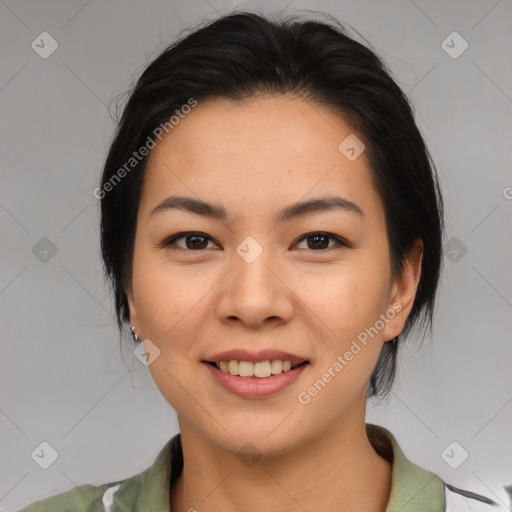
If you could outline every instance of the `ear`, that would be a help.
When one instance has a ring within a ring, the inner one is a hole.
[[[127,300],[129,308],[130,324],[134,326],[135,326],[136,330],[140,330],[138,328],[138,319],[133,294],[133,290],[131,284],[127,287],[126,292]]]
[[[404,263],[404,268],[402,274],[393,278],[388,306],[388,311],[394,311],[395,315],[388,322],[385,327],[383,334],[384,341],[389,341],[398,336],[403,329],[413,305],[421,275],[421,266],[423,254],[423,243],[421,239],[416,239],[413,244]]]

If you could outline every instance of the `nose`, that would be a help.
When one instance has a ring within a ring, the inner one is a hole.
[[[245,259],[238,254],[234,255],[232,268],[222,280],[218,289],[217,314],[221,322],[233,322],[238,320],[247,326],[255,329],[263,327],[268,324],[276,325],[288,322],[292,316],[294,312],[292,283],[286,283],[286,274],[272,255],[270,249],[266,249],[253,261]]]

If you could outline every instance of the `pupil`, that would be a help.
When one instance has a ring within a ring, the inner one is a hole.
[[[327,248],[328,244],[328,237],[325,235],[312,235],[314,236],[309,237],[315,241],[313,243],[315,248],[322,246],[321,248]],[[318,243],[318,239],[322,239],[323,237],[324,241],[327,241],[327,244]]]
[[[188,248],[196,249],[200,249],[205,248],[199,243],[197,243],[197,240],[203,240],[203,246],[204,244],[205,237],[203,237],[199,235],[189,235],[187,238],[187,242],[192,241],[190,244],[187,243]]]

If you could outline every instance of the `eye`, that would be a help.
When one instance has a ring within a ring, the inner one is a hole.
[[[205,234],[200,232],[186,232],[176,234],[164,241],[161,245],[163,247],[175,246],[185,250],[198,251],[207,249],[208,242],[213,240]],[[329,244],[329,239],[335,241],[338,246],[345,246],[350,247],[349,243],[334,234],[325,232],[314,232],[305,235],[299,239],[299,243],[304,240],[311,241],[306,248],[316,252],[332,248]],[[177,244],[176,241],[180,240],[185,239],[184,245]]]
[[[310,249],[315,251],[328,249],[332,247],[327,247],[329,244],[329,239],[335,240],[338,245],[344,246],[348,246],[348,243],[343,240],[339,237],[330,233],[324,232],[314,232],[303,236],[299,241],[300,242],[303,240],[311,241],[311,243],[308,243],[306,249]]]
[[[187,250],[187,249],[195,251],[196,250],[203,250],[207,248],[208,241],[212,241],[212,239],[206,235],[202,233],[198,232],[186,232],[175,235],[163,242],[162,246],[166,247],[174,245],[180,248]],[[185,246],[181,246],[175,243],[176,241],[181,239],[185,239]]]

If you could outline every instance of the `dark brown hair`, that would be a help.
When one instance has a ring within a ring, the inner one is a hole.
[[[246,99],[261,94],[289,94],[298,95],[338,112],[363,139],[376,187],[384,204],[391,260],[394,272],[399,275],[412,243],[417,238],[423,239],[424,249],[420,281],[412,309],[400,337],[407,335],[413,325],[423,327],[423,333],[431,330],[432,318],[442,259],[443,219],[443,204],[435,167],[414,119],[413,106],[374,51],[352,38],[338,21],[328,15],[321,21],[290,16],[280,19],[244,12],[235,12],[206,24],[175,41],[148,65],[132,89],[108,152],[100,183],[101,215],[101,247],[105,275],[112,288],[119,330],[129,321],[129,310],[125,291],[131,279],[134,240],[141,187],[147,157],[142,158],[119,180],[119,171],[153,135],[156,128],[165,123],[192,98],[199,102],[208,98]],[[387,396],[394,382],[399,337],[384,344],[379,360],[369,382],[368,396]]]

